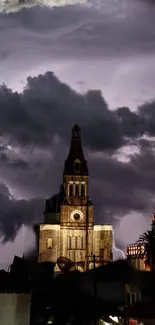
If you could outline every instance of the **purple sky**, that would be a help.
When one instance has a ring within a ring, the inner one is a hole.
[[[26,1],[21,4],[14,0],[0,0],[0,45],[0,82],[1,86],[0,93],[0,209],[0,220],[2,237],[6,241],[0,245],[1,260],[0,264],[8,264],[15,253],[21,255],[24,249],[34,245],[34,236],[28,225],[41,220],[45,197],[49,197],[57,191],[61,180],[62,170],[69,144],[72,124],[77,123],[81,125],[85,150],[90,170],[90,193],[95,205],[95,222],[113,222],[117,245],[125,250],[126,244],[135,241],[138,237],[151,224],[151,214],[154,210],[155,178],[155,156],[154,152],[155,120],[154,86],[155,82],[155,6],[151,0],[110,0],[78,1],[71,0],[67,7],[67,0]],[[16,236],[22,224],[26,225]],[[127,109],[117,109],[123,106]]]

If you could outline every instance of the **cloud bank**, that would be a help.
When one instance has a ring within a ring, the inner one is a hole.
[[[128,107],[121,107],[115,110],[111,111],[100,90],[89,90],[86,94],[82,95],[72,89],[66,84],[62,82],[51,72],[47,72],[46,74],[35,77],[29,77],[27,80],[27,85],[22,93],[14,92],[3,84],[0,88],[0,135],[7,139],[9,145],[20,146],[27,148],[33,146],[37,146],[41,148],[48,148],[52,145],[55,134],[66,142],[73,124],[78,123],[82,128],[86,146],[92,150],[115,150],[126,144],[130,141],[135,139],[145,134],[151,136],[155,136],[155,101],[139,106],[136,112],[132,112]]]
[[[55,7],[59,7],[71,5],[75,5],[83,3],[86,3],[87,0],[1,0],[0,3],[0,12],[5,13],[17,12],[24,8],[31,8],[35,6],[46,6],[50,8]]]
[[[77,5],[56,7],[51,10],[49,7],[36,6],[28,10],[24,9],[13,14],[0,14],[0,39],[3,46],[0,47],[0,58],[1,64],[0,83],[4,82],[12,88],[18,90],[22,89],[22,84],[29,75],[36,75],[51,70],[55,72],[57,76],[63,80],[72,87],[79,90],[80,88],[78,81],[83,80],[85,84],[82,89],[100,89],[112,107],[120,106],[125,104],[135,109],[137,105],[154,98],[155,68],[155,48],[154,35],[155,11],[151,5],[146,1],[132,0],[94,0],[92,6],[92,1],[87,1],[87,3],[82,5]]]
[[[137,112],[133,112],[127,107],[122,107],[111,111],[99,90],[89,90],[84,96],[78,93],[62,82],[51,72],[47,72],[46,74],[28,78],[26,87],[22,93],[14,92],[2,84],[0,92],[0,177],[2,184],[0,188],[0,229],[4,241],[13,240],[22,225],[27,225],[42,221],[45,199],[59,190],[64,163],[70,142],[71,129],[74,123],[78,123],[82,129],[83,144],[88,162],[90,174],[90,195],[95,205],[95,219],[96,223],[112,222],[116,230],[116,236],[117,241],[124,249],[126,244],[131,242],[131,235],[128,231],[128,226],[130,219],[135,230],[132,240],[136,239],[150,222],[150,216],[154,208],[155,182],[155,152],[154,148],[155,124],[155,102],[147,103],[137,108]],[[123,152],[133,145],[137,148],[134,153],[130,148],[126,162],[122,158]],[[127,233],[120,242],[122,231]]]

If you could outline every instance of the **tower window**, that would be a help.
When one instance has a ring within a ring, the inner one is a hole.
[[[75,171],[76,173],[80,173],[80,167],[81,163],[80,160],[76,159],[78,160],[75,160]]]
[[[84,244],[83,240],[84,238],[79,236],[78,238],[77,236],[77,249],[83,249],[84,248]]]
[[[75,221],[79,221],[80,219],[80,214],[79,213],[75,213],[74,215],[74,219]]]
[[[68,249],[71,249],[71,243],[72,245],[71,240],[72,238],[69,236],[68,239]]]
[[[85,196],[85,185],[83,184],[81,184],[81,196]]]
[[[76,237],[72,237],[71,242],[71,249],[76,249],[77,243],[77,238]]]
[[[75,166],[76,171],[79,171],[80,167],[79,169],[79,162],[77,162],[76,161]]]
[[[46,241],[46,247],[49,249],[51,249],[53,245],[53,241],[52,238],[47,238]]]
[[[81,237],[81,249],[84,249],[84,239],[85,238]]]
[[[77,183],[75,186],[75,195],[78,196],[79,194],[79,185]]]
[[[69,184],[69,196],[73,196],[73,184]]]

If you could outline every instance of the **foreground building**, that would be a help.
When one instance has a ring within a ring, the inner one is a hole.
[[[25,265],[21,269],[22,262],[21,264],[22,259],[15,257],[14,261],[10,268],[10,273],[0,269],[0,325],[30,325],[30,315],[31,297],[31,293],[30,286],[26,280],[25,275],[26,273],[24,269]]]
[[[145,249],[143,244],[138,242],[136,242],[136,243],[128,245],[127,246],[127,260],[128,260],[130,265],[137,270],[142,271],[150,271],[150,267],[146,262],[145,253]],[[155,213],[152,214],[152,218],[151,231],[154,232],[155,232]]]
[[[63,174],[62,183],[60,187],[59,193],[55,195],[46,201],[44,216],[44,223],[37,226],[38,250],[38,262],[50,261],[56,263],[56,271],[60,270],[67,261],[72,261],[74,264],[74,268],[84,271],[95,266],[99,266],[112,261],[112,244],[113,240],[112,235],[113,234],[111,225],[94,225],[94,206],[89,197],[89,175],[87,163],[85,159],[82,147],[80,129],[76,124],[72,130],[71,143],[69,153],[65,163]]]
[[[30,293],[7,292],[0,292],[0,324],[3,325],[20,325],[18,324],[25,325],[29,325],[30,319],[30,302],[31,298]]]
[[[144,250],[144,246],[140,244],[135,243],[127,246],[127,260],[128,260],[130,265],[135,269],[140,271],[144,271],[147,270],[147,267],[145,263]]]

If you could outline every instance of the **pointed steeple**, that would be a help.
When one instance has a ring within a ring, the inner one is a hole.
[[[63,176],[68,175],[81,175],[88,176],[88,171],[87,162],[85,159],[82,147],[81,138],[81,134],[80,127],[77,125],[75,125],[72,130],[72,135],[70,148],[68,156],[65,162],[64,173],[63,171]]]
[[[72,132],[72,140],[81,140],[81,132],[80,128],[77,124],[73,127]]]

